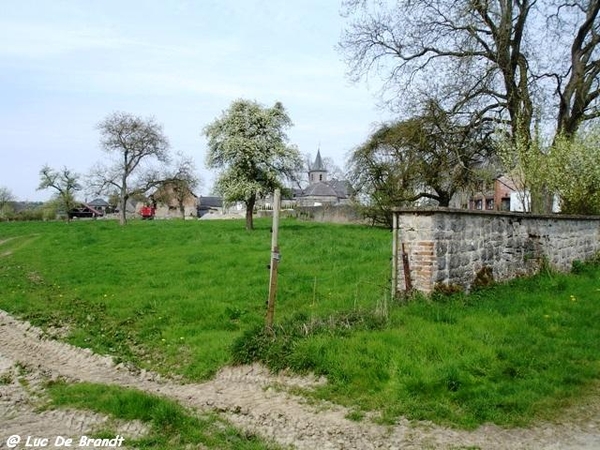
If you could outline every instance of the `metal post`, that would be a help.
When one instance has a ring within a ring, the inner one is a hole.
[[[404,242],[402,245],[402,251],[403,267],[405,282],[405,292],[412,292],[412,283],[410,271],[410,266],[408,253],[406,251]]]
[[[271,254],[270,273],[269,292],[267,304],[266,325],[266,329],[272,329],[273,324],[275,303],[277,284],[278,264],[280,259],[280,255],[278,245],[278,230],[279,224],[280,202],[281,195],[279,189],[276,189],[274,195],[273,214],[272,233]]]

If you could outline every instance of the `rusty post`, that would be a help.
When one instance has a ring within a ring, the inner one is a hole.
[[[412,283],[410,275],[410,271],[409,258],[407,253],[406,252],[405,247],[405,243],[402,243],[402,253],[403,267],[405,282],[405,290],[408,292],[412,291]]]

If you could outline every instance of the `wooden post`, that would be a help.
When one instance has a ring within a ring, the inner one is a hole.
[[[277,284],[278,264],[280,259],[280,255],[278,245],[278,234],[280,205],[280,190],[276,188],[274,195],[273,214],[272,233],[271,254],[270,273],[269,292],[267,304],[266,325],[265,323],[267,329],[272,329],[273,323]]]
[[[393,212],[392,238],[392,258],[391,295],[391,299],[395,299],[397,295],[398,273],[398,252],[399,254],[398,245],[398,218],[397,213]]]

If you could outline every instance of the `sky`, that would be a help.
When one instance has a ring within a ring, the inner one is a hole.
[[[97,162],[107,161],[107,155],[100,150],[97,124],[114,111],[122,111],[143,117],[153,117],[161,123],[174,151],[193,157],[203,183],[198,193],[204,195],[210,193],[216,172],[205,169],[206,140],[202,133],[204,127],[222,114],[234,100],[241,98],[257,101],[267,107],[281,101],[295,125],[288,133],[290,144],[295,144],[302,154],[316,155],[318,149],[342,168],[349,151],[366,140],[377,124],[389,119],[389,114],[377,108],[376,88],[365,82],[351,83],[346,75],[347,67],[336,49],[344,24],[339,0],[168,0],[0,0],[0,186],[8,188],[20,201],[45,201],[52,195],[52,191],[38,191],[39,172],[44,163],[55,169],[67,167],[85,176]]]

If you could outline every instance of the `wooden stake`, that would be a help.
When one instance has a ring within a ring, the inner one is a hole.
[[[280,255],[278,245],[278,230],[279,224],[280,202],[281,195],[279,189],[276,189],[274,194],[273,215],[272,232],[271,255],[270,271],[269,294],[267,303],[266,326],[267,329],[271,330],[273,325],[275,304],[277,285],[278,264],[280,259]]]
[[[392,299],[396,298],[398,289],[398,255],[399,251],[398,246],[398,217],[396,213],[393,213],[392,238],[392,275],[391,279],[392,283],[391,290],[391,297]]]

